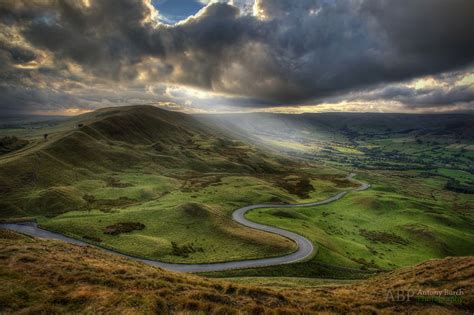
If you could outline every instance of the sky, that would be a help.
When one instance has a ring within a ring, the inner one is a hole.
[[[448,112],[470,112],[474,110],[474,1],[470,0],[134,0],[0,0],[0,115],[32,114],[53,115],[73,115],[104,107],[138,104],[151,104],[164,108],[186,112],[282,112],[289,113],[339,111],[429,113]]]

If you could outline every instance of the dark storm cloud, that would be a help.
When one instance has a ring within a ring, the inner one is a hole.
[[[331,1],[261,1],[261,9],[264,15],[268,15],[271,20],[265,24],[270,26],[265,38],[271,49],[278,56],[274,58],[279,69],[284,69],[285,77],[297,87],[297,91],[288,90],[288,98],[283,93],[276,101],[299,101],[337,94],[350,90],[369,87],[381,83],[394,82],[456,69],[473,63],[474,57],[474,1],[464,0],[445,1],[441,0],[407,0],[399,1],[371,0],[361,1],[335,0]],[[268,91],[268,96],[272,96],[272,91]]]
[[[282,104],[308,102],[316,102],[345,93],[371,89],[386,84],[468,68],[474,61],[474,0],[464,0],[257,0],[254,7],[256,14],[243,14],[234,6],[223,3],[214,3],[201,10],[197,15],[170,27],[156,23],[150,2],[135,0],[90,0],[90,7],[85,2],[74,0],[13,0],[0,2],[0,22],[4,27],[0,41],[0,71],[7,73],[0,76],[4,89],[20,84],[25,84],[24,71],[35,72],[38,80],[55,80],[53,75],[41,75],[42,66],[29,70],[16,70],[16,66],[35,61],[44,53],[59,83],[72,80],[81,81],[77,73],[69,73],[64,69],[69,62],[79,65],[82,71],[82,81],[92,84],[97,80],[106,80],[111,85],[131,82],[144,76],[148,83],[175,83],[261,100],[261,104]],[[472,92],[442,91],[423,96],[427,103],[444,105],[454,103],[450,97],[468,102],[472,101]],[[7,40],[14,35],[18,40]],[[56,93],[45,93],[49,96],[54,97]],[[414,106],[422,103],[410,102]]]
[[[55,58],[68,59],[83,66],[96,75],[114,78],[132,78],[135,73],[129,66],[139,62],[143,56],[149,54],[158,56],[162,55],[161,41],[159,37],[151,38],[149,29],[141,23],[150,14],[148,9],[141,1],[123,1],[101,0],[99,1],[91,1],[91,6],[87,8],[79,1],[54,1],[39,17],[25,22],[25,29],[21,31],[26,40],[36,47],[48,50],[54,54]]]
[[[25,114],[37,111],[40,109],[44,111],[57,111],[61,109],[67,110],[70,107],[82,107],[81,102],[74,97],[66,93],[49,89],[30,87],[19,85],[1,85],[0,86],[0,114],[24,113]],[[17,105],[21,103],[21,107]]]
[[[23,47],[19,46],[15,46],[4,42],[0,42],[0,54],[2,54],[2,60],[3,58],[5,63],[9,61],[14,64],[20,64],[27,63],[33,61],[37,58],[36,54],[32,51]]]
[[[458,86],[447,88],[426,88],[416,89],[408,87],[400,86],[398,87],[388,87],[374,93],[369,96],[363,97],[360,99],[367,100],[381,100],[396,101],[411,107],[428,107],[426,108],[441,106],[463,104],[471,102],[474,100],[474,90],[472,86]]]

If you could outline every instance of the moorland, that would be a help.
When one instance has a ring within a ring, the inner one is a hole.
[[[75,246],[61,242],[36,239],[0,229],[0,276],[2,280],[0,291],[0,306],[2,312],[28,314],[81,313],[126,314],[135,313],[150,314],[202,313],[207,314],[274,314],[357,313],[402,313],[455,314],[466,313],[473,307],[472,282],[474,263],[471,257],[453,257],[440,260],[431,260],[418,265],[379,275],[367,280],[346,283],[316,280],[311,278],[275,279],[269,282],[260,277],[260,282],[251,281],[247,278],[217,280],[181,273],[174,273],[108,254],[96,248]],[[399,292],[412,292],[413,297],[403,302],[387,298],[388,291],[395,295]],[[462,292],[462,295],[451,297],[432,297],[423,292],[439,292],[444,290]]]
[[[18,151],[2,156],[0,164],[0,185],[3,195],[1,217],[6,218],[34,218],[42,227],[131,255],[171,262],[191,263],[224,261],[282,255],[295,250],[295,245],[285,238],[244,228],[231,220],[230,215],[236,208],[250,204],[268,202],[302,202],[322,198],[351,187],[352,183],[343,179],[345,173],[336,169],[321,169],[309,164],[262,151],[237,139],[220,135],[218,130],[185,114],[169,112],[151,107],[130,107],[102,110],[44,128],[32,129],[32,138],[24,137],[30,143]],[[131,233],[105,233],[120,224],[144,224],[144,228]]]
[[[349,303],[329,302],[341,298],[337,286],[342,285],[349,290],[367,288],[368,302],[357,307],[391,308],[394,304],[378,305],[370,287],[381,281],[389,286],[404,272],[420,272],[435,280],[426,283],[419,278],[410,280],[410,285],[455,286],[458,280],[448,277],[452,262],[470,266],[459,271],[464,284],[472,284],[472,258],[450,258],[446,260],[428,261],[453,256],[472,256],[474,247],[473,195],[474,115],[423,115],[334,113],[293,115],[277,114],[249,114],[189,115],[146,106],[130,106],[104,109],[70,118],[51,118],[0,124],[0,219],[4,222],[36,221],[41,227],[104,248],[139,257],[174,263],[207,263],[280,256],[294,252],[297,246],[288,239],[278,235],[250,229],[232,220],[232,211],[247,205],[268,203],[268,208],[256,209],[245,214],[249,220],[295,232],[309,239],[315,247],[314,255],[306,261],[288,265],[204,273],[200,275],[223,280],[214,280],[174,274],[147,267],[102,253],[98,249],[80,248],[51,241],[40,241],[9,232],[1,241],[7,268],[2,277],[23,293],[33,288],[39,292],[21,302],[12,291],[2,293],[4,307],[15,299],[18,309],[32,307],[32,302],[42,298],[42,289],[38,291],[42,270],[36,269],[29,274],[36,282],[29,283],[17,274],[33,262],[46,261],[51,254],[62,258],[49,264],[64,264],[66,274],[56,274],[57,280],[76,275],[63,290],[70,300],[44,304],[52,309],[97,311],[109,298],[120,299],[103,281],[128,286],[124,278],[142,279],[127,289],[140,291],[142,284],[151,290],[136,301],[119,305],[124,308],[163,307],[161,292],[184,292],[166,305],[167,310],[202,310],[207,307],[217,310],[232,295],[227,308],[246,308],[257,299],[265,301],[260,307],[276,306],[291,309],[296,305],[316,311],[316,306],[303,299],[329,294],[320,310],[342,311]],[[270,283],[284,293],[262,293],[265,297],[227,292],[222,281],[229,281],[249,292]],[[305,203],[324,199],[348,191],[344,198],[324,205],[301,208],[271,208],[272,204]],[[185,292],[190,280],[198,295],[205,291],[218,299],[199,304]],[[86,274],[90,274],[78,303],[72,295],[73,283]],[[99,277],[101,265],[117,264],[117,276],[112,279]],[[357,172],[357,179],[372,185],[367,191],[352,191],[358,186],[346,177]],[[299,297],[287,297],[284,287],[303,287],[312,286]],[[92,284],[103,290],[102,302],[87,296]],[[146,272],[163,274],[166,279],[143,283]],[[74,266],[74,255],[87,257],[87,266]],[[443,304],[438,307],[465,307],[470,298],[458,306]],[[136,274],[133,268],[150,268]]]

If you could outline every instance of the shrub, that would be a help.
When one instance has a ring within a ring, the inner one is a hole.
[[[0,155],[4,154],[20,149],[28,144],[28,140],[18,139],[17,137],[13,136],[6,136],[2,138],[0,138]]]
[[[102,239],[98,238],[99,237],[89,236],[85,235],[84,237],[83,235],[83,239],[89,240],[95,242],[99,243],[102,242]]]
[[[145,225],[141,223],[137,222],[123,222],[121,223],[117,223],[106,227],[104,231],[104,234],[114,235],[118,235],[118,234],[131,232],[135,230],[143,230],[145,227]]]
[[[162,314],[164,315],[169,314],[168,307],[166,302],[163,298],[157,297],[155,303],[156,309],[156,313],[158,314]]]
[[[191,254],[194,253],[198,252],[202,252],[205,250],[201,247],[195,246],[193,243],[181,245],[181,246],[176,243],[177,242],[172,241],[171,243],[172,247],[172,255],[176,256],[180,256],[186,258]]]
[[[468,194],[474,194],[474,185],[464,185],[462,184],[458,181],[451,179],[446,183],[445,188],[446,190],[455,191],[453,192]]]
[[[182,204],[176,208],[180,211],[182,211],[187,215],[194,217],[204,217],[208,215],[208,211],[204,205],[198,203],[192,202],[188,202],[183,204]]]

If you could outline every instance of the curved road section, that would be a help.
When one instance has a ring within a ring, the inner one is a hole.
[[[314,251],[314,247],[311,241],[301,235],[282,229],[253,222],[246,219],[245,214],[250,210],[262,208],[287,208],[308,207],[328,204],[340,199],[346,195],[349,191],[344,191],[324,200],[320,201],[302,204],[260,204],[247,206],[236,210],[232,215],[233,220],[247,227],[254,229],[276,234],[287,238],[293,241],[297,244],[298,248],[295,252],[282,256],[269,258],[250,260],[233,261],[218,263],[196,264],[186,264],[168,263],[135,257],[102,248],[106,252],[125,257],[150,265],[173,271],[186,272],[205,272],[269,266],[288,264],[301,261],[310,257]],[[85,242],[56,233],[39,228],[36,223],[32,222],[27,223],[5,224],[0,224],[0,228],[8,229],[32,236],[47,239],[59,240],[78,245],[85,246],[92,246]],[[353,191],[360,191],[370,188],[369,184],[356,181],[361,185]],[[351,174],[346,178],[351,181],[356,182],[353,178],[356,174]]]

